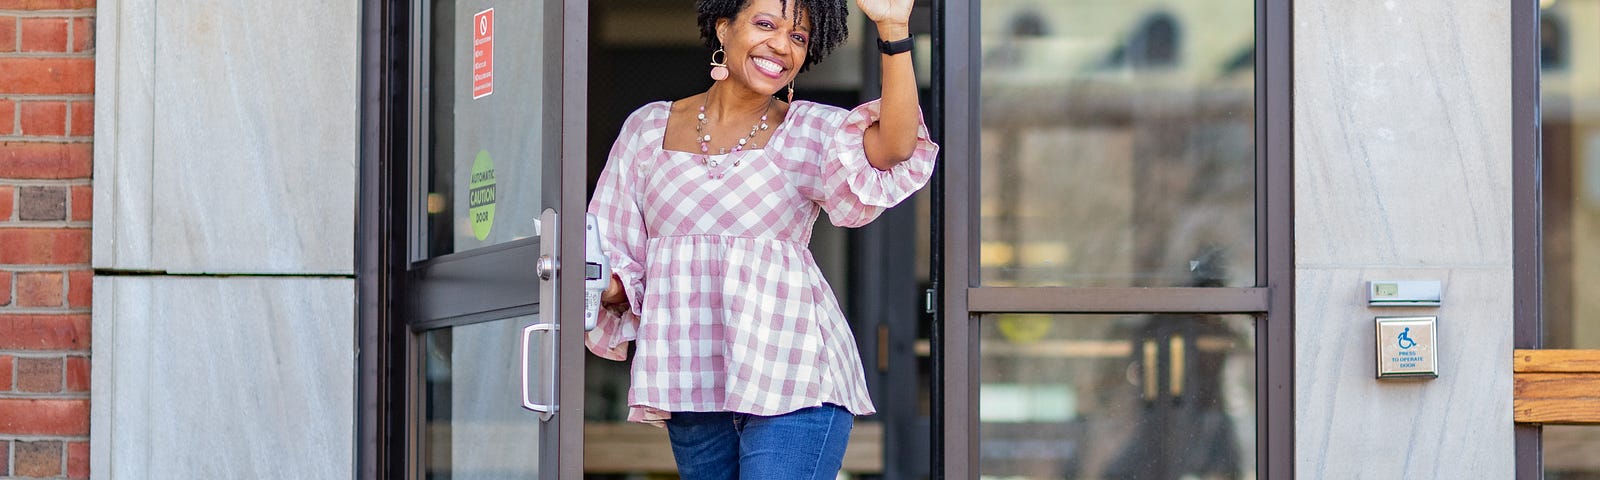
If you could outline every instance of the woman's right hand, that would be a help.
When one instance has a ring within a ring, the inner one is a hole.
[[[610,283],[606,289],[602,294],[601,299],[602,303],[608,305],[627,303],[628,301],[620,279],[617,275],[613,273],[610,279]]]
[[[910,0],[857,0],[857,5],[870,20],[880,25],[880,29],[886,24],[900,26],[906,25],[909,21],[914,1]],[[892,38],[884,37],[885,40],[897,40],[904,37],[900,35]]]

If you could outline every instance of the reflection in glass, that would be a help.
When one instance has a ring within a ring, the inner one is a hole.
[[[1541,15],[1541,54],[1542,68],[1540,77],[1542,146],[1542,231],[1544,270],[1544,302],[1542,316],[1546,348],[1600,348],[1600,295],[1586,294],[1584,285],[1600,285],[1600,73],[1600,6],[1600,2],[1589,0],[1551,2]]]
[[[1600,1],[1592,0],[1541,1],[1540,40],[1541,188],[1542,300],[1543,348],[1578,349],[1600,349],[1600,279]],[[1593,454],[1600,450],[1600,426],[1544,426],[1542,450],[1545,479],[1600,479],[1600,458]]]
[[[536,235],[533,222],[541,214],[541,162],[559,142],[546,140],[547,127],[543,124],[546,75],[559,75],[559,68],[545,68],[544,55],[545,34],[542,2],[491,2],[487,0],[432,0],[430,11],[424,97],[427,102],[427,144],[422,146],[426,190],[418,209],[426,226],[424,258],[487,246]],[[488,52],[492,66],[491,93],[474,99],[474,55]],[[475,19],[493,6],[488,43],[474,36]]]
[[[1568,425],[1547,425],[1542,427],[1542,450],[1544,473],[1543,480],[1591,480],[1600,477],[1600,456],[1594,455],[1600,445],[1600,427],[1589,425],[1578,426]]]
[[[1013,0],[982,2],[981,267],[985,286],[1189,286],[1196,270],[1206,267],[1215,277],[1209,283],[1224,286],[1255,285],[1254,11],[1251,0],[1176,2],[1103,0],[1043,2]]]
[[[985,478],[1066,479],[1255,479],[1256,420],[1255,343],[1253,318],[1243,315],[1148,315],[1102,316],[998,314],[981,318],[980,473]]]
[[[428,331],[423,336],[423,441],[422,470],[428,480],[480,480],[534,478],[538,475],[541,422],[538,414],[521,408],[521,357],[518,351],[522,327],[536,321],[536,317],[522,317]],[[545,343],[529,346],[531,352],[548,352],[550,335],[533,335],[533,341]],[[529,372],[540,372],[539,355],[529,355]]]

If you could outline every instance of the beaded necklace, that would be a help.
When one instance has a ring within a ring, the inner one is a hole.
[[[714,169],[718,167],[724,159],[711,158],[710,145],[712,137],[709,133],[705,133],[705,127],[708,123],[706,112],[706,101],[698,109],[695,132],[702,156],[702,163],[708,167]],[[732,152],[740,152],[748,145],[755,148],[750,142],[761,131],[767,130],[769,126],[767,122],[773,100],[769,98],[760,118],[752,127],[748,134],[738,139],[737,144],[733,147]],[[723,178],[722,172],[712,173],[712,178]],[[736,158],[731,166],[737,167],[742,160]],[[719,149],[719,154],[729,153],[728,148]]]

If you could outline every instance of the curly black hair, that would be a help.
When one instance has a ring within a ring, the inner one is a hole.
[[[792,10],[791,17],[798,20],[803,13],[810,20],[811,28],[806,59],[800,70],[804,73],[812,65],[818,63],[846,39],[848,32],[847,24],[848,8],[842,0],[779,0],[783,8]],[[697,19],[701,36],[708,48],[715,49],[722,47],[716,35],[716,24],[719,19],[733,19],[751,0],[696,0]]]

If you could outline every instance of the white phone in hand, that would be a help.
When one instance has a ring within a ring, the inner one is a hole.
[[[610,284],[611,271],[608,260],[601,247],[600,230],[596,215],[586,213],[584,277],[585,281],[585,331],[592,330],[596,326],[601,306],[601,297]]]

